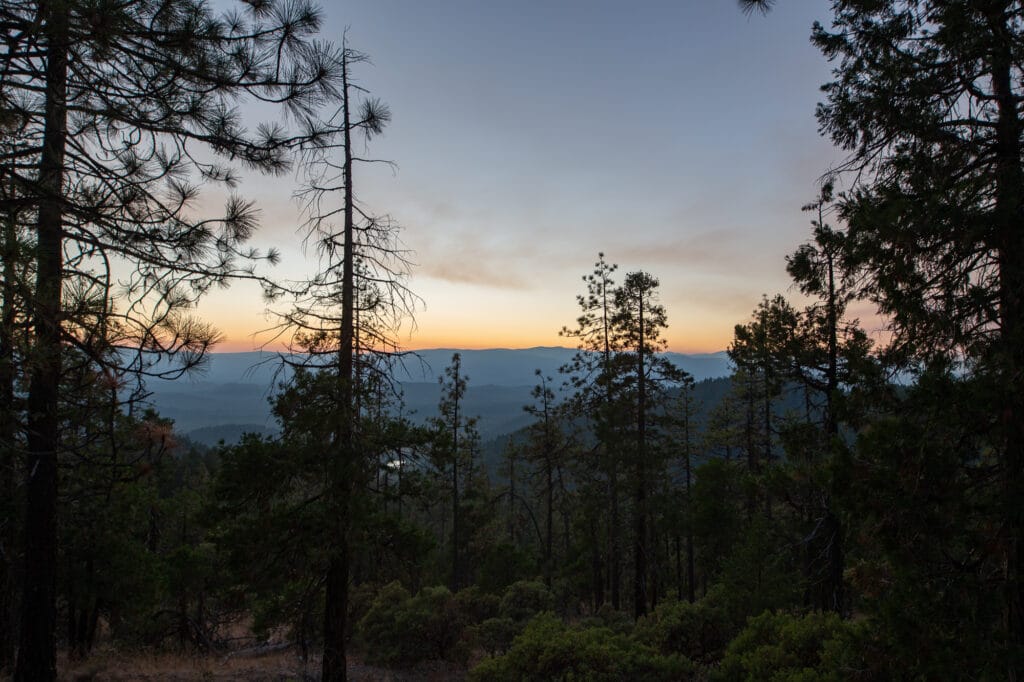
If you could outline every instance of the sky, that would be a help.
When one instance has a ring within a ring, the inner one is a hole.
[[[324,38],[339,41],[347,29],[349,45],[368,54],[373,63],[357,65],[357,82],[389,105],[394,120],[365,152],[397,164],[358,167],[353,175],[358,197],[370,211],[393,215],[415,263],[408,285],[424,302],[398,337],[404,348],[519,348],[573,344],[557,334],[578,317],[577,296],[600,251],[624,273],[642,269],[657,277],[670,324],[665,334],[671,351],[716,352],[728,347],[735,324],[747,321],[763,294],[783,293],[798,300],[785,271],[785,256],[810,237],[810,216],[799,209],[815,198],[818,178],[843,156],[818,134],[814,111],[831,66],[808,41],[813,20],[828,22],[828,4],[822,0],[785,0],[766,16],[743,14],[733,0],[651,0],[628,3],[599,0],[348,0],[324,5]],[[238,190],[261,206],[262,226],[253,243],[280,248],[283,261],[269,274],[292,279],[310,271],[316,260],[302,250],[299,209],[291,196],[295,179],[253,177]],[[206,297],[198,312],[225,333],[220,351],[254,350],[268,337],[256,333],[272,324],[255,287],[237,285]]]

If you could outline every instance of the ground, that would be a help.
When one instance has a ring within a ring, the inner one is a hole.
[[[305,665],[293,651],[275,652],[264,655],[232,656],[193,656],[162,653],[126,652],[109,649],[98,651],[82,663],[71,663],[62,655],[59,665],[61,682],[196,682],[200,681],[235,682],[298,682],[304,680],[319,680],[319,660],[312,659]],[[348,678],[356,682],[440,682],[465,680],[465,670],[443,662],[431,662],[422,664],[413,669],[396,671],[370,666],[350,657]]]

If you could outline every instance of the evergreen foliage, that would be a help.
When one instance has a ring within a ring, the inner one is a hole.
[[[55,680],[58,644],[73,662],[92,656],[99,642],[210,654],[228,652],[234,631],[295,646],[305,662],[319,648],[322,680],[345,680],[350,646],[371,664],[397,668],[445,660],[480,680],[843,680],[1024,679],[1024,98],[1021,94],[1024,6],[1003,0],[833,0],[831,26],[815,25],[812,40],[835,66],[817,113],[824,133],[850,153],[809,206],[812,233],[785,262],[801,301],[766,295],[734,330],[731,378],[699,386],[665,357],[668,317],[653,273],[619,271],[602,253],[584,280],[576,324],[561,331],[578,346],[558,381],[537,370],[525,429],[509,436],[500,463],[488,462],[464,397],[470,385],[457,352],[441,376],[438,418],[412,427],[391,374],[400,327],[418,300],[406,287],[407,260],[395,222],[358,204],[354,137],[380,135],[391,112],[353,80],[363,54],[318,42],[318,10],[302,2],[250,1],[240,12],[221,14],[203,0],[113,3],[55,0],[45,3],[0,2],[6,47],[0,83],[0,669],[18,680]],[[269,397],[279,430],[208,451],[181,438],[172,423],[144,406],[144,376],[196,368],[219,335],[188,312],[203,292],[239,277],[260,281],[292,346],[290,377]],[[301,201],[320,270],[306,282],[272,282],[254,268],[276,257],[244,246],[256,227],[254,205],[232,194],[218,219],[200,218],[191,211],[205,183],[235,190],[237,166],[279,174],[303,161]],[[290,123],[246,128],[237,107],[256,100],[288,113]],[[879,306],[891,336],[871,338],[851,312],[864,301]],[[745,9],[767,11],[773,3],[743,0]]]

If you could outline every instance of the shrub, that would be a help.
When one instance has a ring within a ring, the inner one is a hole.
[[[454,596],[456,606],[465,622],[477,624],[498,616],[501,600],[497,595],[487,593],[478,586],[474,585],[457,592]]]
[[[766,612],[749,620],[747,625],[729,645],[719,668],[713,672],[711,679],[723,682],[756,681],[789,682],[832,681],[839,682],[848,678],[827,660],[823,659],[824,652],[835,649],[833,643],[847,634],[849,626],[834,613],[812,613],[804,615]]]
[[[717,591],[713,591],[704,598],[694,603],[673,601],[660,604],[654,611],[639,620],[634,630],[634,635],[638,640],[655,648],[663,654],[680,654],[694,661],[705,663],[714,662],[721,658],[727,645],[739,628],[720,599]]]
[[[471,627],[466,631],[474,644],[483,649],[491,656],[507,652],[520,628],[511,618],[491,618]]]
[[[348,632],[355,632],[359,623],[372,606],[381,588],[380,583],[365,582],[350,586],[348,595],[347,612],[347,624]]]
[[[605,627],[618,634],[631,634],[634,629],[634,621],[632,617],[625,612],[615,609],[609,604],[603,604],[597,612],[597,613],[581,621],[581,625],[588,627]]]
[[[358,633],[368,661],[385,665],[410,665],[423,660],[432,659],[452,660],[463,656],[466,651],[458,646],[465,623],[449,590],[444,587],[426,587],[413,597],[397,581],[383,587],[358,625]]]
[[[587,680],[596,682],[631,679],[675,681],[689,679],[694,673],[694,665],[681,656],[665,656],[625,635],[617,634],[606,628],[572,628],[550,613],[542,613],[529,622],[521,635],[517,636],[507,654],[499,657],[487,658],[471,671],[469,679],[481,681],[550,681]]]
[[[502,597],[499,612],[500,616],[518,622],[525,622],[540,612],[553,610],[555,601],[552,592],[540,581],[519,581],[509,586]]]
[[[412,595],[396,581],[385,585],[373,600],[365,615],[358,623],[358,636],[364,646],[368,661],[386,664],[392,664],[419,660],[421,653],[410,639],[404,636],[402,625],[406,618],[406,605]]]

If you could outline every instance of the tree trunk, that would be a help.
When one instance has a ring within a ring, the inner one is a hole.
[[[638,306],[638,315],[637,382],[637,432],[636,477],[634,520],[634,614],[637,619],[647,613],[647,535],[646,518],[647,514],[646,457],[646,381],[644,363],[645,341],[643,294],[641,290]]]
[[[996,149],[997,165],[995,222],[999,254],[1001,335],[1000,362],[1003,366],[1002,384],[1006,393],[1002,401],[1002,420],[1005,431],[1003,482],[1007,541],[1005,591],[1007,631],[1010,646],[1018,650],[1024,647],[1024,578],[1021,574],[1024,566],[1024,472],[1024,229],[1024,174],[1021,143],[1022,127],[1017,108],[1019,96],[1013,91],[1014,62],[1011,47],[1011,31],[1001,10],[996,8],[989,20],[997,40],[993,50],[992,84],[998,108],[996,128]],[[1024,671],[1019,656],[1007,672],[1011,680],[1024,679]]]
[[[508,531],[510,545],[516,547],[515,518],[515,457],[516,453],[510,439],[507,451],[508,452],[509,472],[509,491],[508,514]]]
[[[827,303],[828,363],[826,389],[826,433],[829,440],[826,447],[833,452],[839,445],[839,428],[835,402],[839,389],[838,358],[838,308],[833,255],[830,250],[827,254],[828,288],[828,299]],[[827,568],[825,585],[828,602],[825,608],[842,616],[846,615],[844,580],[844,529],[833,508],[832,491],[826,491],[824,502],[825,511],[824,530],[827,543],[825,552],[826,556]]]
[[[321,682],[345,682],[347,674],[346,664],[345,625],[347,614],[348,582],[349,572],[347,543],[342,541],[331,559],[326,578],[326,592],[324,622],[324,640],[322,673]]]
[[[459,458],[459,398],[457,394],[454,399],[453,410],[452,435],[452,478],[453,500],[452,551],[452,568],[451,589],[453,593],[458,591],[461,586],[460,523],[460,506],[458,462]],[[454,381],[457,389],[459,378],[460,364],[456,360]]]
[[[748,471],[753,475],[759,474],[760,466],[754,440],[754,405],[755,397],[753,391],[754,380],[750,375],[745,373],[743,378],[746,385],[746,399],[745,442],[747,454]],[[756,508],[757,500],[756,490],[754,486],[750,486],[747,498],[746,512],[748,520],[752,520]]]
[[[549,589],[552,584],[552,576],[553,568],[552,564],[553,550],[553,474],[550,453],[545,453],[545,460],[546,492],[546,506],[545,533],[546,531],[544,554],[544,573],[545,583]]]
[[[592,517],[590,524],[591,554],[591,565],[593,592],[593,605],[595,612],[604,604],[604,585],[602,571],[600,545],[600,535],[598,531],[598,526],[596,518]]]
[[[620,534],[619,488],[618,484],[617,459],[613,459],[611,463],[611,473],[609,487],[609,493],[611,504],[611,511],[609,522],[610,549],[609,554],[609,587],[612,605],[615,610],[621,610],[622,553]]]
[[[695,567],[694,542],[691,498],[691,463],[689,453],[687,453],[686,466],[686,491],[688,506],[691,518],[688,518],[688,522],[686,530],[687,579],[687,593],[688,601],[692,603],[695,601]]]
[[[69,8],[65,0],[53,0],[40,8],[47,45],[45,121],[39,177],[41,192],[37,225],[36,288],[32,313],[34,332],[34,362],[29,382],[24,582],[21,610],[20,644],[14,678],[17,682],[47,682],[56,678],[55,641],[56,613],[56,515],[58,484],[57,455],[58,445],[58,394],[61,369],[62,202],[67,111],[66,100]]]
[[[354,305],[354,230],[353,163],[348,72],[348,54],[344,52],[342,63],[342,94],[344,149],[344,231],[342,285],[342,317],[339,332],[338,363],[338,403],[335,442],[329,466],[329,497],[333,502],[336,525],[335,537],[328,540],[334,544],[327,569],[325,601],[322,682],[343,682],[347,676],[345,627],[347,618],[348,587],[350,567],[349,546],[349,515],[358,467],[354,442]]]
[[[19,257],[17,243],[16,212],[12,211],[4,224],[3,243],[3,301],[0,316],[0,515],[0,626],[0,672],[13,670],[16,638],[14,558],[16,514],[14,473],[18,468],[16,443],[17,427],[15,416],[15,371],[14,328],[18,308],[16,279],[18,275],[15,265]]]

